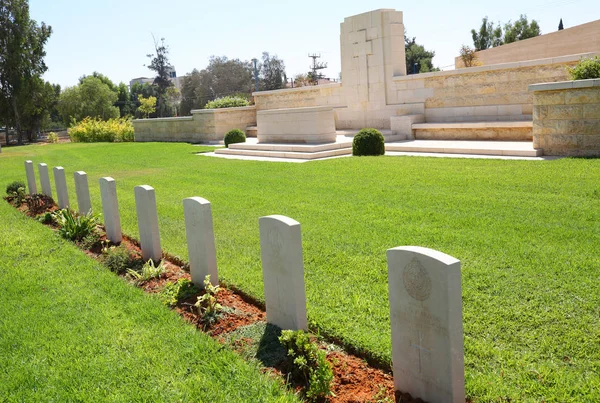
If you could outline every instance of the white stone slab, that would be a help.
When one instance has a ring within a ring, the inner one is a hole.
[[[290,218],[279,215],[273,215],[259,218],[261,252],[267,322],[275,325],[283,329],[296,330],[307,330],[306,300],[304,282],[304,272],[300,223]]]
[[[108,239],[114,243],[120,243],[122,240],[122,234],[120,220],[120,216],[118,206],[118,202],[116,190],[116,183],[114,179],[110,177],[104,177],[99,180],[105,228]]]
[[[68,208],[70,204],[69,201],[65,172],[63,167],[54,167],[53,169],[55,184],[57,195],[57,202],[60,209]]]
[[[190,272],[192,280],[198,287],[204,288],[203,280],[209,274],[212,285],[218,285],[218,275],[215,242],[213,226],[212,213],[210,202],[200,197],[191,197],[183,200],[187,242],[190,267]]]
[[[74,173],[76,193],[78,204],[78,210],[80,214],[84,215],[89,213],[92,211],[92,207],[90,198],[88,182],[87,175],[84,171],[78,171]]]
[[[425,248],[406,246],[387,250],[390,312],[392,335],[392,350],[394,381],[395,389],[409,393],[415,398],[420,398],[430,403],[455,402],[465,403],[464,360],[460,261],[441,252]]]
[[[48,166],[44,163],[40,163],[39,165],[38,163],[38,169],[42,191],[42,193],[52,198],[52,193],[51,184],[49,176]]]
[[[34,163],[30,160],[26,160],[25,163],[25,167],[27,179],[27,184],[29,192],[29,194],[36,194],[37,192],[37,187],[35,178],[35,174],[33,164]]]
[[[140,186],[136,186],[134,190],[136,203],[136,208],[142,256],[145,261],[151,259],[157,263],[162,257],[162,253],[160,241],[160,236],[158,224],[158,220],[155,191],[151,186],[145,185]]]

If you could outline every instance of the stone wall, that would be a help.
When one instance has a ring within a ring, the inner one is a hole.
[[[195,143],[213,141],[220,141],[229,130],[236,128],[243,130],[248,126],[256,124],[256,110],[254,106],[245,107],[201,110],[192,110],[192,116],[170,118],[142,119],[134,120],[135,140],[139,142],[158,141],[187,142]]]
[[[579,156],[600,156],[600,78],[591,80],[571,81],[555,83],[537,84],[529,87],[533,94],[533,125],[534,147],[544,149],[544,155]]]
[[[484,65],[489,65],[508,62],[515,62],[546,58],[550,58],[581,53],[596,52],[600,52],[600,20],[591,22],[573,27],[532,38],[477,52],[478,60]],[[455,60],[456,68],[465,67],[461,60],[459,56]]]
[[[565,66],[574,64],[579,60],[579,56],[569,56],[564,58],[476,67],[457,70],[428,73],[394,78],[397,92],[397,97],[400,102],[396,107],[397,115],[414,114],[424,114],[426,122],[461,122],[531,120],[533,109],[533,96],[528,90],[529,85],[542,81],[549,82],[567,80],[567,72]]]

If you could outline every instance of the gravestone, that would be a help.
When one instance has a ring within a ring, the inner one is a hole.
[[[78,171],[74,173],[76,193],[78,205],[78,210],[80,214],[84,215],[90,213],[92,209],[90,197],[88,184],[87,175],[84,171]]]
[[[218,285],[218,274],[216,258],[216,252],[213,225],[212,214],[210,202],[200,197],[191,197],[183,200],[187,242],[190,267],[190,272],[192,280],[198,287],[203,288],[206,275],[210,275],[210,280],[213,285]]]
[[[155,262],[159,262],[162,257],[156,202],[155,190],[151,186],[145,185],[140,186],[136,186],[134,190],[136,203],[136,209],[138,222],[138,226],[143,259],[147,260],[151,259]]]
[[[29,192],[30,195],[38,193],[37,192],[37,187],[35,178],[35,174],[34,170],[33,163],[30,159],[25,161],[25,165],[27,180],[27,184]]]
[[[44,163],[39,163],[38,166],[41,187],[42,189],[42,193],[52,198],[52,193],[51,184],[49,176],[48,166]]]
[[[56,189],[58,201],[57,202],[60,209],[64,209],[69,207],[69,200],[66,179],[65,172],[63,167],[54,167],[53,169]]]
[[[99,180],[105,228],[108,239],[115,244],[122,242],[122,236],[116,189],[116,183],[114,179],[110,177],[104,177]]]
[[[387,250],[390,312],[392,335],[392,350],[394,381],[395,389],[405,392],[431,403],[444,402],[465,402],[464,375],[464,361],[460,261],[441,252],[425,248],[406,246]]]
[[[307,323],[301,231],[300,224],[291,218],[279,215],[274,215],[259,218],[262,265],[267,322],[283,329],[294,330],[307,330]]]

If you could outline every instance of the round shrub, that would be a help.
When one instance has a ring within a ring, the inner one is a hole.
[[[572,81],[573,80],[596,79],[600,78],[600,59],[597,55],[593,58],[583,58],[573,67],[567,67],[569,75]]]
[[[224,141],[225,146],[228,148],[229,144],[240,143],[246,142],[246,137],[244,133],[244,132],[239,129],[234,129],[225,134]]]
[[[19,181],[15,181],[7,185],[6,189],[6,193],[11,196],[15,193],[17,193],[18,189],[21,188],[25,189],[26,187],[24,182]]]
[[[378,130],[370,128],[371,129],[363,129],[353,138],[353,156],[373,156],[384,155],[385,151],[385,141],[383,135]]]

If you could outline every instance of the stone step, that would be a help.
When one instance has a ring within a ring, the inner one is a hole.
[[[352,148],[342,148],[326,150],[322,151],[310,152],[278,151],[271,150],[241,149],[228,148],[226,149],[221,149],[215,150],[215,154],[254,157],[281,158],[311,160],[352,154]]]
[[[310,145],[306,144],[292,144],[270,143],[238,143],[229,145],[229,149],[238,150],[267,151],[288,152],[311,153],[349,148],[352,149],[352,141],[347,141],[349,142],[330,143]],[[221,151],[224,149],[219,149],[217,151]]]
[[[257,137],[258,129],[256,125],[252,125],[254,126],[247,126],[245,129],[246,138],[247,137]]]
[[[386,151],[432,153],[455,154],[487,155],[525,157],[538,157],[543,155],[542,149],[533,149],[533,142],[511,141],[468,141],[434,140],[408,140],[399,142],[386,143]]]
[[[521,141],[532,141],[533,135],[533,122],[529,121],[489,121],[487,122],[471,122],[449,123],[416,123],[412,125],[413,132],[416,140],[476,140]]]

